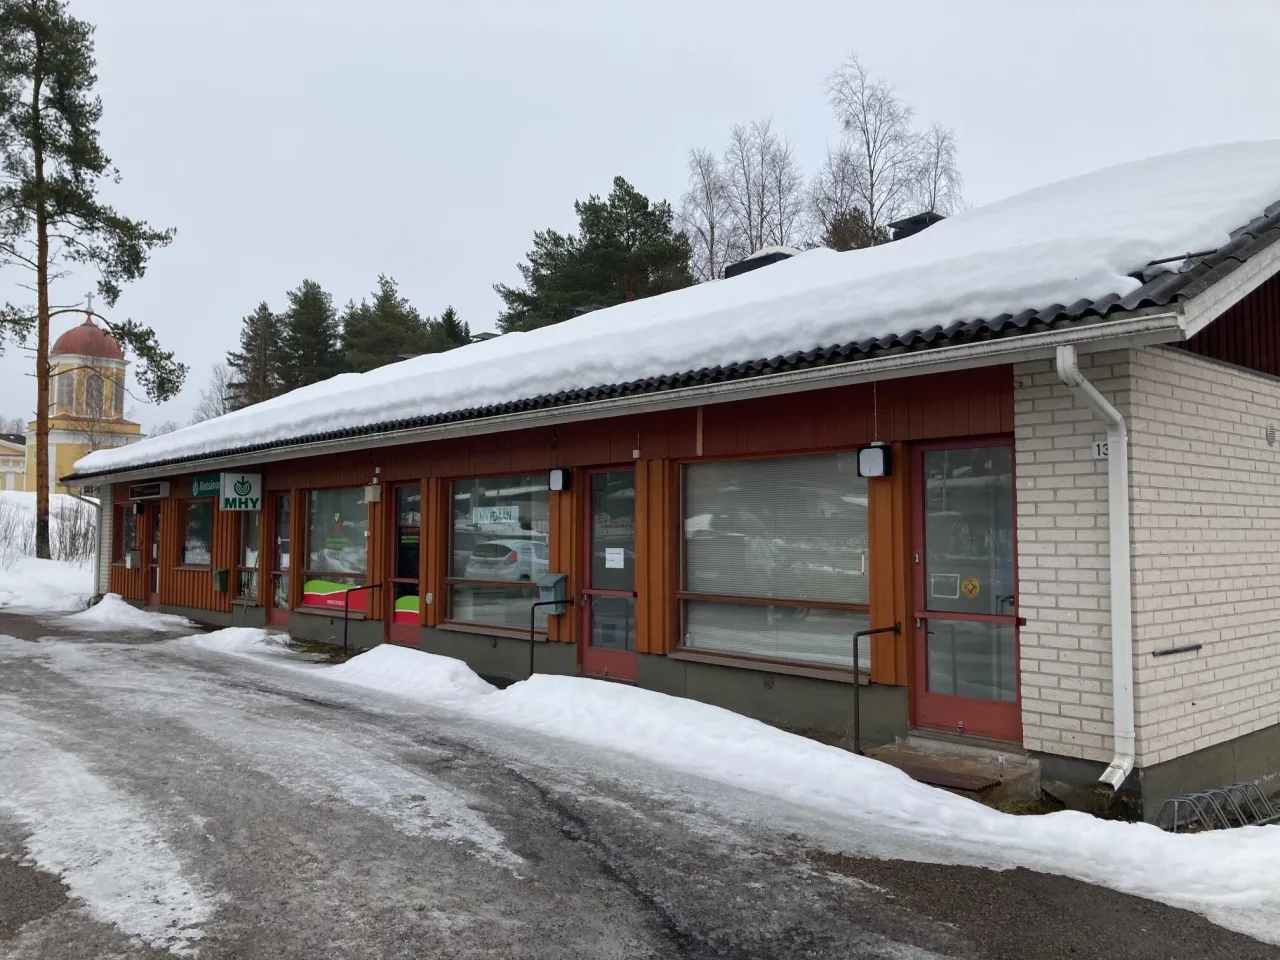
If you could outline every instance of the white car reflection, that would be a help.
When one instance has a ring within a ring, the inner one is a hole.
[[[529,581],[548,572],[549,557],[546,543],[538,541],[507,539],[497,539],[474,545],[466,563],[465,578],[479,580]]]

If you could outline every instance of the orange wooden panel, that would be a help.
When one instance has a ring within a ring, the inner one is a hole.
[[[448,600],[445,580],[450,562],[449,547],[449,482],[436,478],[424,480],[423,517],[423,532],[421,557],[424,592],[432,594],[432,603],[424,606],[424,623],[431,626],[437,625],[445,619]]]
[[[576,598],[579,587],[576,560],[580,549],[577,518],[579,500],[577,498],[579,477],[572,477],[569,490],[550,493],[549,514],[549,569],[553,572],[566,573],[568,580],[566,593],[571,598]],[[580,612],[575,603],[563,616],[549,618],[548,635],[551,640],[561,642],[575,642]]]
[[[675,495],[676,465],[666,460],[637,461],[636,468],[636,537],[635,556],[637,607],[636,613],[637,651],[643,653],[664,654],[676,646],[676,621],[675,578],[678,559],[675,512],[676,502]]]
[[[890,627],[895,622],[894,597],[894,546],[895,528],[893,510],[893,482],[891,478],[868,479],[868,544],[870,603],[870,628]],[[877,634],[870,638],[870,671],[872,682],[887,684],[897,683],[893,634]]]

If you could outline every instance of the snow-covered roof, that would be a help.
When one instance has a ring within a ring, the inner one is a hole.
[[[551,395],[665,377],[925,330],[961,321],[985,320],[1055,306],[1105,301],[1118,309],[1145,281],[1136,278],[1151,262],[1219,248],[1239,229],[1280,200],[1280,140],[1203,147],[1116,166],[1034,189],[952,217],[902,241],[843,254],[820,248],[742,275],[603,309],[540,330],[506,335],[439,354],[420,356],[362,374],[346,374],[176,432],[88,455],[74,465],[77,475],[99,475],[368,430],[448,415],[485,415],[497,408]]]

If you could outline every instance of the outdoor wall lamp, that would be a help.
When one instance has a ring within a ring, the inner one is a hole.
[[[550,470],[549,477],[549,489],[552,491],[566,491],[570,489],[572,475],[571,470],[560,468]]]
[[[876,478],[887,477],[891,475],[891,451],[888,445],[880,442],[861,447],[857,450],[857,471],[859,476],[865,478]]]

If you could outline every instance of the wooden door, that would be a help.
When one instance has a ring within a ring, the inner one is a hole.
[[[635,470],[630,466],[593,469],[586,472],[585,521],[584,584],[581,600],[583,627],[580,643],[580,658],[584,674],[623,680],[634,680],[636,676],[635,508],[636,504]]]
[[[915,606],[915,672],[912,687],[916,725],[977,737],[1019,742],[1021,738],[1016,577],[1016,532],[1012,441],[1001,439],[965,440],[921,445],[914,450],[913,479]]]
[[[391,572],[390,585],[391,601],[385,604],[387,637],[390,642],[415,647],[419,645],[421,622],[420,559],[422,516],[421,486],[417,483],[396,485],[391,489],[390,532],[388,539],[391,553],[389,567]]]

